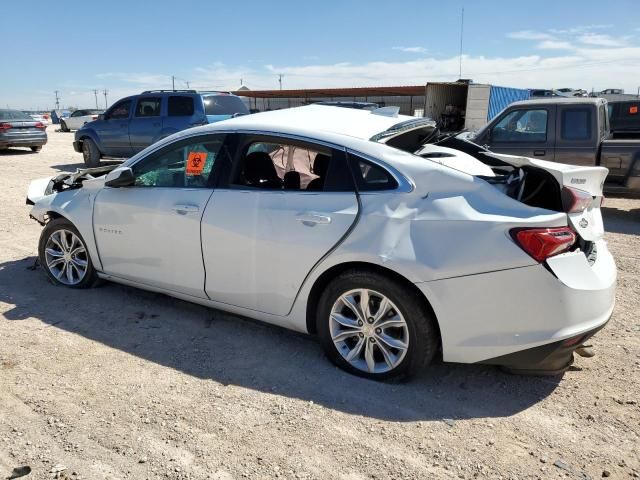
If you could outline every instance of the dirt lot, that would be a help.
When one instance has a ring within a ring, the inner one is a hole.
[[[72,135],[48,128],[49,142],[39,154],[13,149],[0,154],[0,478],[8,477],[16,466],[32,468],[27,478],[148,479],[316,478],[320,479],[411,478],[640,478],[640,200],[608,199],[604,210],[608,241],[619,266],[619,285],[616,308],[610,324],[593,339],[595,359],[578,358],[574,367],[561,378],[513,377],[492,367],[438,364],[410,384],[390,385],[361,380],[337,370],[324,359],[318,344],[309,338],[155,294],[112,284],[84,292],[51,286],[40,269],[32,270],[41,227],[30,219],[24,200],[29,180],[81,167],[81,156],[71,150]]]

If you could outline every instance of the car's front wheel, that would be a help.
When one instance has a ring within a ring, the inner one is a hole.
[[[63,121],[61,121],[60,126],[60,130],[63,132],[68,132],[70,131],[65,122]]]
[[[47,275],[53,283],[74,288],[88,288],[94,286],[98,279],[96,272],[92,264],[87,247],[82,237],[74,225],[64,218],[58,218],[47,223],[42,232],[39,243],[39,260]]]
[[[319,300],[316,321],[317,331],[326,354],[333,363],[353,374],[377,380],[396,380],[405,379],[423,370],[433,359],[439,344],[439,338],[433,316],[415,292],[399,282],[374,272],[350,271],[340,275],[329,284]]]
[[[94,141],[89,138],[85,138],[82,143],[82,150],[84,162],[86,166],[90,168],[100,166],[100,161],[101,155],[99,150],[97,146]]]
[[[42,146],[32,146],[29,148],[33,151],[31,152],[37,153],[41,151],[42,150]]]

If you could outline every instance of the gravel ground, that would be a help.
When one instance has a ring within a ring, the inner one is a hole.
[[[493,367],[437,364],[411,383],[398,385],[381,384],[359,379],[337,370],[324,359],[318,344],[309,338],[152,293],[111,284],[85,292],[51,286],[40,269],[33,269],[41,227],[28,218],[25,194],[30,180],[81,167],[81,156],[71,150],[72,135],[48,128],[49,142],[38,155],[19,148],[0,153],[0,478],[15,477],[14,468],[32,469],[25,478],[150,479],[315,478],[319,479],[454,478],[640,478],[640,385],[640,200],[608,199],[604,211],[608,242],[618,262],[619,280],[616,309],[609,325],[593,339],[595,358],[577,358],[575,366],[561,377],[534,378],[508,375]]]

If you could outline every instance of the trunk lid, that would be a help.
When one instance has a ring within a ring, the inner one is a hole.
[[[604,229],[600,207],[602,202],[604,182],[609,170],[603,167],[592,167],[576,166],[518,156],[488,152],[483,152],[486,156],[494,158],[517,167],[531,166],[542,169],[550,173],[562,188],[570,188],[586,192],[592,197],[592,201],[581,211],[567,213],[569,223],[582,239],[586,241],[594,241],[603,237]]]

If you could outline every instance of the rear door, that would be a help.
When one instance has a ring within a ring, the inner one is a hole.
[[[166,136],[179,131],[196,126],[206,124],[207,122],[203,109],[201,97],[193,94],[177,94],[167,96],[167,103],[166,114],[162,119],[162,136]]]
[[[215,191],[202,219],[203,256],[206,270],[206,293],[212,300],[281,316],[287,315],[304,280],[315,265],[343,239],[356,219],[358,212],[358,204],[351,175],[346,163],[344,150],[325,145],[299,141],[285,137],[236,134],[237,145],[235,158],[219,186]]]
[[[598,128],[598,118],[594,105],[568,104],[558,104],[557,109],[556,142],[555,151],[555,161],[580,166],[593,166],[597,165],[598,145],[601,140]]]
[[[133,99],[129,98],[120,101],[115,104],[106,112],[102,121],[97,123],[94,127],[99,137],[101,145],[102,153],[106,155],[120,157],[128,157],[133,153],[131,148],[129,136],[129,121],[133,103]]]
[[[488,134],[491,151],[548,160],[555,160],[556,105],[541,105],[516,108],[505,113],[501,119],[493,126]]]
[[[153,143],[160,135],[162,129],[161,108],[161,97],[157,96],[141,96],[137,98],[133,116],[129,124],[129,135],[131,146],[133,153],[137,153]]]

